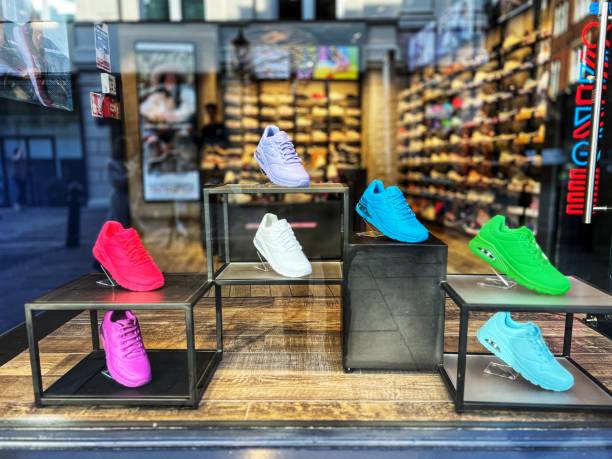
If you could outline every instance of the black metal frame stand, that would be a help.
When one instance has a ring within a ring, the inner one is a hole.
[[[198,300],[214,286],[200,274],[166,274],[166,287],[155,292],[131,292],[118,287],[106,287],[98,282],[106,277],[101,274],[89,274],[53,291],[34,301],[25,305],[25,311],[35,402],[36,406],[79,405],[91,404],[100,405],[127,405],[146,406],[150,405],[179,406],[196,408],[218,365],[222,359],[223,349],[222,320],[220,304],[216,304],[215,349],[196,349],[194,317],[194,308]],[[153,372],[153,380],[148,384],[139,388],[125,388],[103,374],[106,366],[104,350],[100,349],[98,322],[98,311],[127,310],[179,310],[185,313],[186,349],[147,349]],[[90,315],[91,337],[93,350],[67,373],[45,389],[43,383],[38,343],[35,332],[35,311],[55,311],[88,310]]]
[[[486,278],[486,275],[449,275],[446,281],[441,283],[442,290],[456,303],[460,310],[458,353],[444,353],[444,363],[438,366],[440,373],[459,414],[469,409],[512,409],[554,411],[575,411],[612,412],[612,392],[570,356],[571,352],[574,313],[597,312],[612,312],[612,297],[606,293],[580,279],[572,277],[572,291],[583,290],[594,291],[600,294],[600,298],[592,304],[588,304],[592,297],[579,298],[575,303],[571,298],[559,297],[558,304],[554,303],[554,297],[532,293],[518,286],[511,290],[491,290],[491,299],[481,303],[474,303],[471,298],[465,299],[465,290],[459,282],[471,282],[475,286]],[[498,380],[491,380],[494,376],[482,376],[482,365],[477,365],[478,359],[486,363],[497,359],[489,353],[467,353],[469,316],[471,311],[483,311],[495,313],[500,311],[542,313],[565,313],[565,322],[562,354],[556,357],[568,370],[572,371],[576,380],[574,388],[564,393],[556,393],[544,390],[527,382],[515,394]],[[481,384],[479,395],[474,398],[466,398],[466,390],[468,384]],[[532,304],[521,301],[530,297],[534,298]],[[579,383],[581,386],[575,394],[571,394]],[[491,396],[492,391],[498,391],[497,395]],[[605,304],[606,296],[609,302]]]
[[[341,237],[341,251],[343,258],[346,253],[350,230],[349,189],[345,184],[329,183],[313,184],[308,187],[286,187],[270,184],[244,185],[226,185],[203,188],[204,223],[204,234],[207,257],[208,279],[215,289],[215,303],[220,317],[223,299],[221,285],[343,285],[343,260],[323,261],[312,261],[313,274],[300,278],[289,278],[281,276],[270,269],[265,271],[257,269],[262,262],[237,262],[231,261],[229,241],[229,214],[228,197],[232,194],[289,194],[294,193],[315,194],[335,194],[340,195],[342,200]],[[216,242],[214,232],[216,226],[213,221],[213,215],[211,201],[213,195],[222,195],[223,240],[224,257],[219,266],[215,269],[214,257]]]

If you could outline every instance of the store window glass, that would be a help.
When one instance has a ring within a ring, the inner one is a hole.
[[[188,20],[200,20],[204,19],[204,0],[182,0],[182,15],[183,19]]]
[[[174,384],[174,368],[183,368],[192,390],[214,381],[191,421],[217,423],[217,416],[233,421],[336,418],[338,413],[353,421],[433,421],[443,412],[446,422],[462,421],[435,370],[460,342],[472,351],[497,350],[494,338],[481,344],[475,335],[492,311],[475,310],[465,335],[457,329],[466,317],[439,287],[448,274],[488,274],[478,281],[466,275],[469,288],[497,308],[530,300],[548,306],[573,301],[578,277],[608,293],[612,287],[612,214],[603,210],[612,204],[609,114],[592,120],[592,50],[597,36],[584,2],[513,0],[480,1],[360,0],[0,0],[0,333],[24,333],[24,304],[85,275],[72,300],[92,292],[104,301],[146,300],[156,307],[168,291],[176,293],[185,284],[168,280],[189,277],[194,308],[198,345],[204,343],[209,353],[167,353],[171,346],[185,352],[192,318],[166,311],[137,311],[143,338],[131,344],[156,349],[152,384],[137,394],[161,393],[162,402],[193,403],[179,395],[171,400],[164,391]],[[76,310],[70,320],[45,312],[36,317],[37,326],[62,329],[41,345],[44,376],[60,377],[59,389],[88,395],[91,385],[131,395],[102,371],[104,349],[95,349],[96,315]],[[563,317],[564,309],[548,309],[546,320],[533,313],[513,313],[514,320],[542,324],[542,337],[532,325],[523,326],[547,366],[553,361],[542,342],[559,354],[564,344],[561,333],[573,319],[580,352],[596,376],[603,374],[598,352],[609,352],[609,343],[588,327],[612,331],[610,315]],[[70,406],[48,412],[32,405],[31,390],[13,387],[27,379],[27,354],[22,354],[0,373],[14,382],[2,406],[19,418],[72,414]],[[504,396],[498,385],[521,384],[510,396],[541,397],[545,389],[485,372],[492,357],[479,354],[469,378],[456,377],[472,395]],[[124,409],[121,416],[147,423],[184,419],[186,410]],[[587,202],[591,126],[601,127],[592,202]],[[211,380],[188,370],[213,372],[223,338],[212,331],[218,320],[225,328],[224,368]],[[78,419],[110,421],[113,411],[78,407]],[[120,321],[136,335],[136,323],[129,314],[110,310],[107,323]],[[347,355],[365,370],[393,369],[392,373],[351,374]],[[61,377],[67,365],[86,367],[87,377]],[[572,395],[544,393],[560,403],[585,393],[582,383]],[[494,422],[516,422],[524,418],[498,411]],[[534,422],[570,422],[555,413],[545,419],[529,413]],[[475,380],[486,381],[488,390],[468,388]],[[491,422],[489,415],[477,414],[468,421]],[[612,104],[608,89],[603,95],[604,109]],[[428,375],[401,372],[427,369]],[[567,380],[552,388],[567,390]],[[507,294],[521,297],[506,303]]]
[[[141,7],[142,15],[143,19],[148,20],[160,20],[165,21],[169,20],[170,14],[169,0],[141,0]]]
[[[585,230],[578,218],[565,213],[572,151],[570,114],[580,82],[581,30],[574,22],[585,19],[588,2],[470,1],[446,2],[366,1],[182,0],[27,2],[3,0],[0,30],[0,152],[0,224],[7,229],[6,255],[0,263],[3,285],[9,285],[6,304],[0,312],[0,331],[22,322],[24,302],[80,274],[101,268],[90,251],[104,222],[111,219],[138,230],[147,249],[165,271],[200,272],[207,270],[202,201],[202,186],[264,184],[270,180],[254,155],[264,133],[284,132],[283,152],[307,172],[310,183],[346,183],[351,191],[351,210],[372,179],[399,186],[416,217],[438,235],[456,240],[456,258],[477,263],[452,265],[452,269],[484,269],[467,249],[468,240],[496,215],[503,215],[510,226],[528,228],[551,261],[573,269],[568,257],[572,250],[583,253],[575,272],[602,285],[610,263],[600,255],[609,252],[609,218],[598,214],[599,224]],[[321,259],[338,257],[335,230],[340,201],[330,193],[271,198],[254,193],[232,196],[228,211],[236,217],[234,231],[241,234],[227,246],[250,262],[258,256],[252,242],[264,208],[280,216],[286,209],[298,222],[293,231],[306,252]],[[364,230],[364,220],[353,212],[350,229]],[[610,192],[602,175],[599,198],[603,203]],[[600,172],[608,166],[607,145],[602,151]]]
[[[560,35],[566,31],[568,26],[569,2],[565,0],[555,5],[554,17],[554,21],[553,34],[555,37]]]
[[[583,19],[589,15],[589,7],[591,3],[591,0],[575,0],[574,4],[574,8],[573,21],[575,23],[579,22]]]
[[[561,62],[558,60],[556,60],[551,63],[551,70],[550,85],[549,92],[553,98],[556,97],[559,92],[559,85],[561,73]]]

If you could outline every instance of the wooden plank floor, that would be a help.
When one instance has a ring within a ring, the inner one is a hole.
[[[554,421],[572,423],[612,419],[607,415],[486,411],[457,415],[439,375],[432,373],[402,372],[376,372],[344,374],[341,365],[340,302],[338,288],[270,286],[235,286],[224,288],[224,315],[225,351],[224,358],[198,409],[81,408],[59,407],[39,409],[33,407],[29,360],[25,352],[0,368],[0,420],[79,421],[362,421],[422,421],[437,422],[478,421],[491,422],[520,421],[531,422]],[[81,359],[91,348],[88,317],[80,315],[43,340],[40,349],[45,384],[50,384]],[[612,387],[612,342],[575,320],[574,355],[575,359]],[[182,317],[169,310],[151,313],[139,313],[144,340],[148,348],[179,348],[185,345]],[[564,323],[560,315],[539,316],[516,314],[518,320],[536,319],[552,349],[559,352]],[[198,338],[197,345],[212,346],[213,298],[209,296],[201,300],[196,312],[196,327],[209,332]],[[458,310],[451,302],[447,302],[445,349],[454,350],[457,344]],[[182,256],[190,260],[181,266],[177,261],[180,257],[156,258],[161,261],[169,258],[174,270],[185,270],[203,261],[195,247]],[[487,315],[479,313],[471,323],[469,333],[469,350],[480,349],[474,334]],[[465,272],[469,258],[464,254],[451,252],[450,262]],[[190,247],[179,241],[172,248],[187,251]],[[455,235],[450,248],[461,245],[460,237]],[[472,265],[472,271],[483,271],[480,265]]]

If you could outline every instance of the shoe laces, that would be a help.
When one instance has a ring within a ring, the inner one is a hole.
[[[122,238],[123,244],[127,255],[131,262],[136,266],[138,266],[146,263],[150,260],[150,256],[142,243],[138,234],[134,232],[134,236],[127,238]]]
[[[126,319],[115,322],[120,325],[121,329],[119,333],[119,343],[122,354],[124,358],[133,359],[141,356],[145,354],[144,346],[140,332],[139,325],[135,319]]]
[[[550,361],[554,359],[554,355],[550,351],[543,338],[540,329],[534,324],[530,324],[530,331],[529,335],[531,343],[533,344],[534,350],[536,356],[544,361]]]
[[[524,242],[525,246],[529,252],[536,260],[540,265],[544,265],[548,263],[548,258],[544,254],[538,244],[532,232],[527,230],[527,231],[522,232],[521,237]]]
[[[302,248],[297,240],[293,231],[291,227],[288,222],[285,221],[279,224],[278,234],[280,243],[283,249],[288,252],[301,250]]]
[[[413,218],[415,215],[413,211],[407,203],[405,198],[403,194],[400,190],[396,188],[392,188],[392,190],[389,194],[391,203],[396,212],[399,217],[408,218]]]
[[[301,160],[297,154],[294,147],[293,143],[287,135],[285,135],[280,137],[279,145],[280,151],[281,156],[285,164],[297,164],[301,163]]]

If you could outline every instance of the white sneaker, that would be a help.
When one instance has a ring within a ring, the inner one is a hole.
[[[260,224],[253,241],[255,246],[258,251],[278,274],[287,277],[301,277],[306,276],[312,273],[312,268],[310,263],[304,254],[301,246],[297,240],[289,223],[284,219],[279,220],[277,216],[268,212],[263,218]]]

